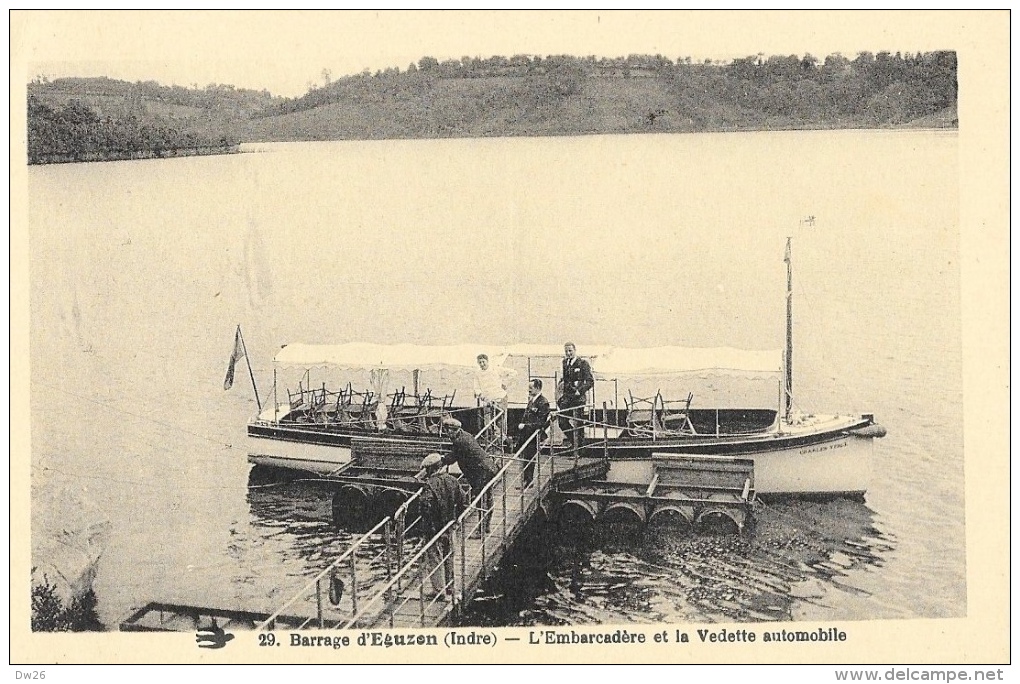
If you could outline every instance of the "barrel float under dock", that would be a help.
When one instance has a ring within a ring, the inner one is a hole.
[[[709,499],[717,499],[718,503],[708,503],[699,511],[695,523],[695,528],[698,534],[716,535],[739,534],[743,529],[747,521],[747,510],[741,506],[728,495],[722,494],[720,495],[709,495]]]
[[[592,525],[599,514],[599,506],[596,501],[583,499],[570,499],[563,502],[558,511],[557,518],[561,525],[570,528],[586,525]]]
[[[675,534],[688,535],[694,533],[695,511],[693,505],[674,503],[667,503],[655,506],[648,518],[648,527],[653,530],[668,531]]]
[[[599,522],[606,524],[623,524],[643,526],[647,519],[646,503],[624,499],[609,503],[599,518]],[[621,491],[622,496],[638,494],[638,491]]]
[[[375,498],[373,506],[376,520],[381,519],[387,516],[392,516],[397,510],[408,498],[408,492],[394,488],[384,488],[379,492]]]

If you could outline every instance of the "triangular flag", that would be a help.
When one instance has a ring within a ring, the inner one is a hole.
[[[236,362],[245,356],[244,349],[241,338],[239,325],[235,334],[235,341],[234,348],[230,357],[224,383],[224,390],[230,389],[233,384]]]

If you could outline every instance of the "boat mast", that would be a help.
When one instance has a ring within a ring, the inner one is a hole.
[[[257,387],[255,380],[253,371],[250,363],[250,359],[248,355],[239,324],[237,325],[237,336],[240,341],[242,349],[249,371],[252,384],[259,412],[261,414],[262,409]]]
[[[787,266],[786,324],[785,376],[785,417],[788,423],[791,417],[793,390],[793,349],[792,314],[792,238],[788,236],[787,240],[785,256],[784,260]]]

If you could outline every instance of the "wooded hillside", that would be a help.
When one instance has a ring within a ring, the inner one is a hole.
[[[132,150],[155,151],[229,145],[250,141],[416,138],[879,127],[914,125],[956,127],[957,65],[955,52],[941,51],[928,53],[861,53],[851,60],[836,53],[820,60],[812,56],[749,56],[726,63],[644,55],[613,58],[520,55],[440,60],[427,56],[403,70],[396,67],[332,80],[325,69],[322,83],[298,98],[273,97],[270,93],[217,85],[189,88],[103,79],[60,79],[29,84],[29,160],[77,159],[107,148],[126,155]]]

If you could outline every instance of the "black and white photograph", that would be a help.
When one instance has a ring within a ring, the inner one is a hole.
[[[1008,12],[578,11],[378,11],[12,12],[11,97],[11,621],[12,663],[517,663],[1008,664]]]

